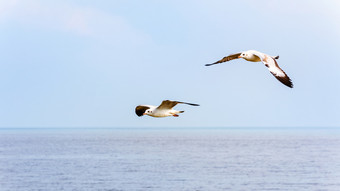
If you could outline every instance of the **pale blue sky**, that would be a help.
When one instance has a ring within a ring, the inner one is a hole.
[[[176,0],[166,1],[147,0],[143,1],[107,0],[93,1],[84,1],[0,0],[0,127],[263,127],[316,127],[321,126],[340,127],[340,65],[339,61],[340,39],[340,1],[251,0],[231,1],[216,0],[202,1],[193,0],[183,1]],[[273,55],[280,55],[279,64],[291,78],[294,84],[294,89],[288,88],[275,79],[261,63],[252,63],[240,60],[210,67],[203,66],[230,54],[249,49],[253,49]],[[179,105],[175,108],[187,111],[178,118],[165,118],[137,117],[134,112],[135,106],[141,104],[157,105],[165,99],[199,103],[200,107]]]

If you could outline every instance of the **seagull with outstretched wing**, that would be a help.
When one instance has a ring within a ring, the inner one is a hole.
[[[255,62],[260,62],[260,61],[268,68],[271,73],[275,77],[282,83],[287,86],[291,88],[293,88],[293,84],[288,76],[278,65],[276,61],[279,57],[279,56],[274,57],[254,50],[249,50],[240,53],[232,54],[223,58],[220,60],[211,64],[207,64],[204,66],[210,66],[212,65],[221,63],[240,58],[242,58],[248,61]]]
[[[176,101],[164,100],[157,108],[157,106],[147,105],[138,105],[135,109],[135,113],[140,117],[144,115],[148,115],[154,117],[165,117],[172,116],[176,117],[180,116],[177,114],[182,113],[185,111],[177,111],[172,108],[178,104],[187,104],[193,106],[198,106],[200,105],[191,103]]]

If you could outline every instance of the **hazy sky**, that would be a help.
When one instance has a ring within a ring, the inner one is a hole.
[[[145,0],[141,1],[111,0],[86,1],[80,0],[66,1],[20,0],[0,0],[0,127],[264,127],[316,127],[321,126],[340,127],[340,11],[339,0],[312,1],[308,0],[245,0],[235,1],[213,0],[206,1],[190,0],[171,0],[167,1]],[[280,55],[279,64],[291,78],[294,84],[294,89],[288,88],[275,79],[262,63],[251,63],[241,59],[205,68],[204,64],[216,61],[229,54],[252,49],[273,55]],[[176,109],[187,111],[178,118],[171,117],[165,118],[137,117],[134,112],[135,106],[141,104],[159,105],[163,99],[177,100],[201,104],[201,107],[178,105]]]

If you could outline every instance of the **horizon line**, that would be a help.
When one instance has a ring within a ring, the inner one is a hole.
[[[208,130],[208,129],[215,130],[262,130],[260,129],[267,130],[308,130],[323,129],[327,130],[331,129],[336,130],[340,130],[340,126],[328,126],[324,127],[320,126],[314,126],[310,127],[306,126],[296,126],[298,127],[291,126],[269,127],[271,126],[259,127],[254,127],[250,126],[248,127],[244,126],[240,127],[223,126],[217,127],[167,127],[149,127],[145,126],[141,127],[134,126],[126,127],[81,127],[77,126],[79,127],[0,127],[0,130],[82,130],[80,129],[87,130],[154,130],[162,130],[160,129],[169,130],[178,130],[182,129],[184,130],[193,129],[191,130],[197,129],[197,130],[201,129]]]

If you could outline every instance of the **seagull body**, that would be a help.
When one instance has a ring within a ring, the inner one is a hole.
[[[277,79],[282,83],[287,86],[291,88],[293,87],[291,80],[286,74],[278,65],[276,61],[279,57],[279,56],[274,57],[254,50],[250,50],[239,53],[233,54],[232,54],[223,58],[220,60],[211,64],[206,64],[206,66],[210,66],[212,65],[221,63],[240,58],[242,58],[248,61],[255,62],[262,62]]]
[[[165,117],[172,116],[176,117],[180,116],[177,114],[182,113],[185,111],[177,111],[172,108],[178,104],[186,104],[194,106],[199,106],[198,104],[194,104],[190,103],[176,101],[164,100],[159,106],[145,105],[140,105],[136,107],[135,112],[139,117],[140,117],[144,115],[148,115],[154,117]]]

